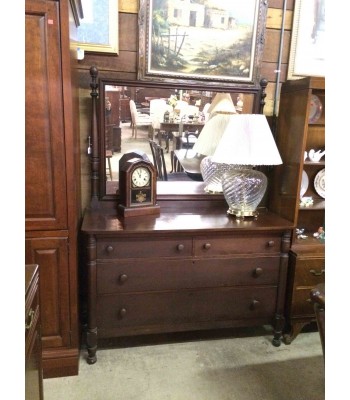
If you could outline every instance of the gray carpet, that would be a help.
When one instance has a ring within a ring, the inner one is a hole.
[[[181,341],[161,340],[156,344],[146,340],[142,343],[119,340],[119,346],[103,347],[97,351],[98,361],[93,365],[88,365],[85,360],[86,354],[85,348],[81,352],[79,375],[72,377],[44,379],[44,400],[207,400],[320,400],[325,398],[325,382],[324,361],[318,332],[301,333],[290,346],[283,344],[277,348],[272,345],[270,331],[256,331],[256,335],[236,335],[211,338],[202,337],[195,340],[190,339]]]

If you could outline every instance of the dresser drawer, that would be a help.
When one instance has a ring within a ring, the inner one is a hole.
[[[155,237],[152,239],[113,239],[105,238],[97,240],[97,259],[104,259],[136,258],[173,257],[184,257],[192,255],[192,238],[181,238],[177,239],[171,238],[164,238],[158,239]]]
[[[147,291],[168,290],[186,288],[245,285],[277,285],[279,270],[280,257],[241,257],[243,258],[219,259],[209,259],[192,261],[191,259],[177,260],[167,260],[160,264],[159,259],[153,260],[149,259],[140,261],[130,260],[120,260],[113,263],[109,262],[98,264],[97,273],[97,285],[98,293],[122,293],[136,291]]]
[[[164,325],[205,321],[213,321],[244,320],[260,318],[266,318],[267,322],[272,320],[274,314],[277,291],[276,287],[258,287],[254,288],[231,288],[192,290],[184,290],[180,292],[155,292],[99,296],[97,302],[97,326],[102,329],[157,325]]]
[[[240,254],[265,253],[270,254],[275,253],[279,253],[281,248],[281,239],[280,234],[271,234],[267,235],[251,235],[248,237],[244,235],[240,235],[227,237],[228,236],[205,237],[195,238],[194,245],[194,252],[196,257],[205,256]]]
[[[294,277],[295,286],[308,286],[313,287],[320,283],[323,283],[325,280],[325,261],[324,256],[320,258],[297,258],[296,260],[295,279]]]
[[[302,287],[304,288],[299,288],[295,290],[294,295],[292,307],[291,311],[292,317],[300,316],[304,317],[306,316],[313,317],[315,316],[314,311],[314,309],[311,301],[310,300],[310,292],[312,288],[313,287]]]
[[[25,309],[25,348],[26,356],[28,355],[34,339],[37,334],[38,325],[39,317],[39,293],[37,285],[34,291],[31,292],[29,297],[26,302]]]

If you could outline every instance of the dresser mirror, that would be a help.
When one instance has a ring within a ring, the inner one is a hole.
[[[162,99],[169,104],[174,97],[185,99],[199,111],[195,115],[186,115],[187,123],[192,124],[194,128],[199,124],[204,123],[204,115],[203,110],[206,104],[209,104],[218,92],[230,93],[238,113],[262,113],[264,105],[265,92],[267,81],[263,78],[259,85],[239,87],[208,86],[203,83],[194,85],[181,83],[181,86],[175,83],[116,80],[98,78],[98,72],[96,67],[91,67],[90,72],[92,79],[91,87],[92,109],[91,151],[92,197],[101,200],[115,200],[118,195],[119,160],[124,153],[133,150],[145,152],[153,163],[153,159],[149,142],[151,137],[158,144],[161,137],[160,143],[164,150],[164,156],[170,173],[170,155],[175,142],[172,132],[163,132],[162,126],[154,127],[150,121],[150,104],[152,99]],[[168,181],[159,182],[158,199],[189,199],[195,197],[197,201],[200,197],[207,200],[210,195],[204,193],[200,182],[192,181],[185,184],[180,182]],[[130,107],[130,99],[134,102],[137,108],[137,112],[142,114],[142,122],[136,123],[137,134],[133,136],[132,121]],[[178,129],[173,132],[177,137]]]

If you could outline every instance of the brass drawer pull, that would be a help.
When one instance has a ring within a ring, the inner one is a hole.
[[[34,321],[34,317],[35,311],[32,309],[31,308],[28,314],[29,321],[30,322],[25,324],[25,329],[29,330],[31,328]]]
[[[127,312],[126,308],[121,308],[119,311],[119,316],[121,319],[124,318]]]
[[[108,253],[112,253],[114,250],[113,246],[109,245],[106,247],[107,254]]]
[[[315,271],[317,270],[311,269],[309,272],[315,276],[320,276],[324,274],[325,273],[325,269],[323,269],[319,272]]]
[[[128,279],[128,275],[124,274],[121,274],[118,279],[118,280],[121,284],[125,283]]]
[[[185,247],[184,244],[178,244],[177,247],[178,252],[179,251],[183,251]]]
[[[258,277],[262,275],[263,271],[264,270],[260,267],[258,267],[254,269],[253,274],[254,277]]]
[[[272,241],[268,241],[267,245],[269,246],[267,247],[273,247],[275,245],[275,241],[271,240]]]
[[[208,250],[211,248],[211,244],[210,243],[206,243],[203,245],[203,249]]]

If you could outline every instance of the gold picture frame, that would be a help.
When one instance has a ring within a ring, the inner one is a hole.
[[[77,47],[87,52],[98,53],[118,54],[119,50],[118,23],[119,17],[118,12],[118,0],[82,0],[82,4],[84,17],[81,21],[80,25],[77,29]]]
[[[246,86],[250,86],[258,83],[260,76],[260,65],[263,48],[267,9],[267,3],[263,0],[246,0],[243,8],[239,0],[223,1],[207,4],[199,1],[161,0],[140,0],[139,27],[138,80],[157,80],[191,82],[204,81],[207,85],[221,83],[227,85],[232,84]]]
[[[308,76],[325,76],[325,0],[310,0],[306,1],[300,0],[295,0],[292,34],[287,79],[299,79]]]

